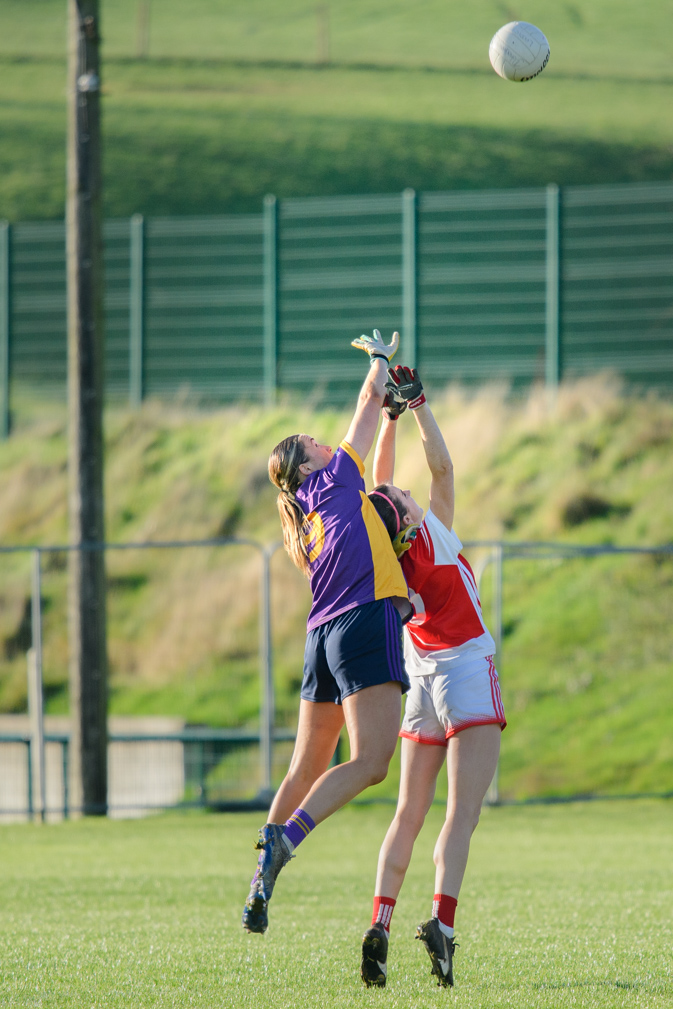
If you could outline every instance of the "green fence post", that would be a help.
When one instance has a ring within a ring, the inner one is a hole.
[[[553,392],[557,390],[562,374],[561,288],[562,264],[561,221],[561,189],[555,184],[548,184],[546,192],[546,305],[545,342],[545,380],[547,388]]]
[[[1,221],[0,226],[0,439],[5,439],[9,436],[10,426],[10,299],[11,294],[10,281],[10,259],[11,225],[6,221]]]
[[[263,212],[263,371],[264,399],[268,406],[273,405],[276,398],[278,374],[278,366],[277,362],[278,352],[278,237],[279,203],[274,195],[269,194],[264,197]]]
[[[418,212],[418,200],[416,192],[409,188],[402,192],[402,299],[403,303],[402,322],[402,351],[403,363],[414,368],[417,363],[417,311],[418,277],[417,254]]]
[[[144,393],[144,311],[145,293],[144,288],[145,244],[145,227],[143,215],[135,214],[130,219],[130,277],[129,300],[129,398],[131,406],[136,408],[141,405]]]

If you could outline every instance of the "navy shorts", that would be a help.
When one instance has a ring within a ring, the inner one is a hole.
[[[341,703],[344,698],[367,687],[387,682],[400,682],[403,694],[409,689],[409,680],[405,669],[402,625],[399,613],[390,599],[386,598],[353,608],[310,631],[306,643],[301,698],[308,701]]]

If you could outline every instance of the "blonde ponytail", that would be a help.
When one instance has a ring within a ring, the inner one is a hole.
[[[308,577],[310,573],[310,567],[304,534],[306,517],[295,497],[296,491],[301,484],[299,466],[308,460],[300,435],[294,435],[285,439],[275,447],[269,458],[268,469],[270,481],[281,490],[277,498],[277,506],[281,522],[285,549],[296,567]]]

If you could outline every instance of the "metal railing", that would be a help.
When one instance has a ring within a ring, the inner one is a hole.
[[[78,550],[99,550],[103,551],[202,548],[237,546],[250,547],[257,551],[261,559],[259,626],[258,642],[260,689],[260,709],[259,732],[251,735],[239,730],[208,730],[209,741],[224,743],[238,741],[238,746],[258,741],[260,749],[260,788],[255,800],[258,805],[268,803],[272,794],[273,740],[294,737],[274,728],[275,716],[271,635],[270,562],[273,555],[283,544],[279,543],[264,545],[247,538],[231,537],[218,539],[144,542],[140,543],[114,543],[73,545],[25,546],[0,546],[0,554],[27,553],[31,555],[31,629],[32,643],[28,655],[28,672],[31,731],[28,741],[30,757],[28,763],[31,785],[29,793],[31,809],[46,810],[46,777],[44,767],[45,741],[59,742],[59,737],[45,737],[43,722],[42,620],[41,611],[42,556]],[[181,741],[192,744],[202,738],[190,731]],[[64,745],[63,765],[67,767],[67,740]],[[174,732],[161,737],[167,740],[178,740]],[[63,809],[67,809],[67,797],[64,790]],[[150,737],[142,736],[134,740],[139,742]],[[23,737],[9,741],[21,742]]]
[[[174,807],[185,808],[205,807],[218,810],[237,811],[269,808],[270,794],[262,790],[251,797],[238,780],[214,781],[213,774],[228,756],[260,746],[260,733],[248,730],[192,727],[170,732],[109,732],[108,739],[110,773],[108,815],[114,817],[143,814]],[[69,798],[69,731],[0,732],[0,746],[14,745],[23,749],[25,756],[17,772],[20,779],[13,790],[16,795],[25,797],[25,802],[3,803],[0,807],[0,819],[23,817],[45,821],[56,818],[68,819],[71,813]],[[295,732],[277,727],[273,733],[273,744],[294,743]],[[49,791],[47,785],[45,750],[50,746],[58,747],[59,756],[49,762]],[[161,778],[160,788],[152,778],[159,774]],[[128,772],[132,762],[133,773]]]

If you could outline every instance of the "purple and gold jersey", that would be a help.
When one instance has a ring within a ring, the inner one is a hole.
[[[308,631],[355,607],[384,598],[397,596],[408,598],[407,586],[384,525],[365,493],[363,462],[351,446],[343,441],[327,466],[310,474],[297,491],[296,498],[306,515],[307,528],[305,538],[311,569],[310,580],[313,602],[307,624]]]

